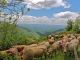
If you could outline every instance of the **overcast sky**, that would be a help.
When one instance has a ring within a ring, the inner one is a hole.
[[[62,24],[66,24],[67,20],[72,19],[73,20],[77,17],[79,16],[80,10],[80,0],[45,0],[47,1],[43,0],[24,0],[23,4],[26,4],[26,8],[30,8],[31,10],[25,15],[20,19],[18,23],[33,24],[59,24],[57,25]]]

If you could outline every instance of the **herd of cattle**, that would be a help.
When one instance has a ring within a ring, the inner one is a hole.
[[[57,51],[61,51],[66,54],[67,52],[71,55],[73,55],[74,51],[74,46],[76,49],[77,50],[80,43],[80,34],[63,34],[61,35],[48,35],[47,38],[49,40],[45,41],[41,42],[42,43],[27,45],[17,45],[11,46],[11,48],[7,50],[1,51],[0,50],[0,54],[9,55],[13,57],[16,55],[18,55],[19,58],[25,60],[33,60],[35,58],[42,58],[43,55],[45,60],[46,60],[46,57],[52,57],[52,56],[55,52],[55,55]],[[60,40],[57,40],[58,39]]]

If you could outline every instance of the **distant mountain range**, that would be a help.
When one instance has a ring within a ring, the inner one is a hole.
[[[18,24],[18,26],[21,26],[20,30],[22,31],[19,31],[23,33],[25,30],[25,33],[31,36],[34,35],[38,37],[42,36],[43,35],[54,33],[58,32],[57,31],[65,29],[66,25],[50,25],[38,24]],[[24,30],[24,31],[23,32],[23,30]],[[26,30],[27,30],[27,31],[26,32]],[[30,33],[31,32],[33,33]]]

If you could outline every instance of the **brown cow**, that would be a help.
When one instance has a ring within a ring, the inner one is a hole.
[[[14,57],[16,55],[18,55],[18,53],[17,49],[11,48],[8,50],[0,51],[0,53],[4,55],[8,55]]]
[[[39,46],[43,45],[47,47],[48,49],[50,46],[49,42],[46,42],[44,41],[38,44]]]
[[[80,44],[80,36],[78,36],[77,39],[79,42]]]
[[[11,46],[11,48],[16,48],[18,51],[19,52],[23,50],[26,45],[13,45],[15,46]]]
[[[49,50],[49,53],[48,54],[50,58],[54,52],[56,56],[56,52],[61,49],[61,45],[58,43],[61,41],[58,41],[53,44],[51,46]]]
[[[64,53],[69,52],[71,56],[72,54],[73,56],[74,51],[74,47],[75,47],[77,51],[79,43],[80,42],[76,39],[73,39],[75,40],[71,40],[71,42],[67,42],[63,50]]]
[[[5,51],[0,51],[0,54],[2,54],[6,55],[11,54],[11,51],[7,50],[3,50]]]
[[[35,47],[29,48],[31,47],[25,47],[23,51],[23,56],[21,57],[25,60],[31,60],[29,59],[33,60],[33,58],[38,58],[43,56],[43,54],[46,58],[47,52],[47,47],[45,46],[38,46],[40,47]]]
[[[54,37],[51,37],[51,39],[48,39],[49,44],[51,44],[51,45],[55,42]]]

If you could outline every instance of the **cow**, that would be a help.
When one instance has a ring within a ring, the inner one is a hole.
[[[70,41],[72,42],[66,42],[65,46],[63,47],[63,51],[64,53],[69,52],[70,54],[70,56],[72,56],[74,52],[74,48],[77,50],[78,49],[79,41],[76,39],[72,40]]]
[[[44,56],[45,56],[45,60],[46,59],[47,53],[47,47],[42,45],[43,46],[34,47],[30,48],[32,47],[25,47],[23,51],[23,57],[22,55],[23,60],[28,60],[26,59],[31,60],[29,59],[33,60],[33,58],[38,58]]]
[[[53,53],[55,53],[55,56],[57,51],[62,49],[61,44],[60,46],[60,41],[58,41],[53,44],[51,46],[47,54],[48,54],[49,57],[52,57]]]

